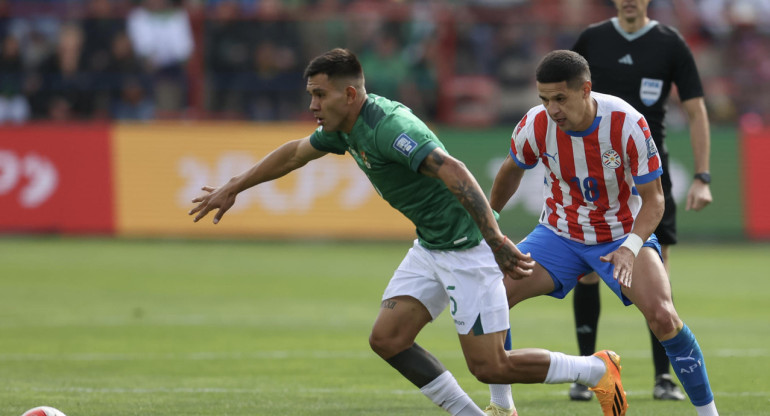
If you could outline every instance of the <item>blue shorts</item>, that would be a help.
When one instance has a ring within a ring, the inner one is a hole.
[[[589,245],[573,241],[557,235],[548,228],[539,224],[517,247],[524,253],[531,253],[533,259],[547,270],[554,282],[555,290],[547,295],[562,299],[576,286],[579,278],[591,272],[595,271],[608,286],[622,301],[627,306],[633,303],[622,294],[619,282],[613,278],[613,272],[614,264],[602,262],[599,258],[618,249],[626,239],[621,239],[613,242]],[[661,248],[656,236],[652,234],[642,246],[654,248],[662,259]]]

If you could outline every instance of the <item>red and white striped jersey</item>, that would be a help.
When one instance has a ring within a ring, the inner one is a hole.
[[[646,121],[642,115],[622,99],[613,96],[592,92],[591,96],[597,102],[597,115],[592,125],[585,131],[561,131],[542,105],[532,108],[518,124],[512,135],[510,155],[521,168],[531,169],[541,160],[546,168],[543,192],[545,201],[539,222],[561,236],[586,244],[604,243],[621,239],[629,233],[642,202],[634,186],[652,181],[662,174],[661,161]]]

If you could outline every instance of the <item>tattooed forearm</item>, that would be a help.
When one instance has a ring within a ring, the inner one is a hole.
[[[485,239],[489,240],[499,234],[499,230],[490,209],[485,195],[473,176],[461,161],[455,159],[445,153],[440,149],[434,149],[424,160],[420,167],[420,172],[424,175],[440,179],[455,196],[473,218]]]
[[[488,216],[486,215],[488,204],[486,197],[481,192],[480,188],[475,182],[467,178],[462,178],[457,181],[450,189],[470,214],[476,223],[485,238],[493,236],[496,228],[493,224],[490,224]]]

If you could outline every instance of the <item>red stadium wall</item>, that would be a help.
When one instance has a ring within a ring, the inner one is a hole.
[[[742,140],[743,152],[743,177],[745,201],[744,200],[746,232],[747,236],[754,239],[770,239],[770,213],[768,209],[770,205],[770,186],[767,181],[770,176],[770,164],[767,159],[770,154],[770,128],[744,131]]]
[[[46,125],[0,128],[0,230],[6,232],[52,232],[102,234],[114,232],[113,198],[109,126],[92,124],[70,125],[46,124]]]

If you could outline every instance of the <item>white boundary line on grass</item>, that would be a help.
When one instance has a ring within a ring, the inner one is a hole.
[[[63,354],[53,353],[10,353],[0,354],[0,361],[10,362],[27,361],[127,361],[154,360],[177,360],[188,361],[262,359],[272,360],[281,359],[292,359],[298,357],[310,357],[320,359],[369,359],[377,356],[373,352],[366,350],[339,351],[331,350],[275,350],[273,351],[234,352],[202,352],[180,353],[67,353]],[[764,348],[751,348],[749,349],[721,349],[707,352],[707,357],[732,358],[753,358],[770,356],[770,349]],[[649,350],[631,350],[623,352],[622,356],[628,358],[644,358],[649,356]],[[462,358],[461,351],[440,351],[439,354],[443,357],[451,357]]]
[[[63,354],[51,353],[14,353],[0,354],[0,361],[12,362],[17,361],[125,361],[158,360],[202,361],[211,360],[233,360],[252,359],[263,360],[292,359],[300,357],[308,357],[320,359],[366,359],[376,357],[374,352],[363,350],[349,351],[301,350],[291,351],[285,350],[283,351],[226,352],[163,353],[67,353]]]
[[[7,386],[0,391],[13,392],[72,393],[91,394],[156,394],[160,393],[175,394],[266,394],[286,391],[282,388],[272,389],[222,388],[167,388],[163,387],[151,388],[117,388],[67,387],[52,387],[48,388],[38,387],[22,388]],[[336,388],[304,388],[298,387],[295,391],[299,393],[324,394],[371,394],[375,391],[392,395],[421,395],[420,391],[416,389],[403,390],[399,389],[388,390],[376,389]],[[753,392],[714,392],[715,397],[770,397],[770,391],[755,391]],[[627,395],[636,397],[652,395],[652,390],[635,390],[626,392]],[[560,391],[548,392],[549,396],[560,397],[564,396],[564,392]],[[470,394],[482,394],[481,390],[477,391]]]

